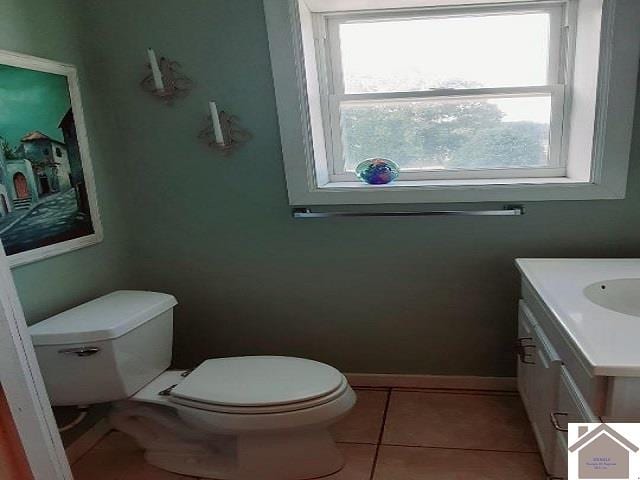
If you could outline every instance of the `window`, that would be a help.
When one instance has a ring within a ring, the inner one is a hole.
[[[55,148],[55,153],[57,157],[62,157],[62,150],[58,147]]]
[[[486,7],[389,13],[368,13],[321,16],[316,22],[317,33],[328,40],[319,44],[317,56],[326,60],[319,73],[326,84],[324,127],[327,133],[329,182],[353,182],[357,164],[368,158],[382,157],[394,160],[400,167],[400,180],[506,177],[562,177],[566,172],[561,147],[564,112],[564,70],[560,66],[564,9],[562,4],[537,7]]]
[[[264,0],[266,14],[288,192],[291,205],[555,200],[625,197],[640,40],[640,5],[635,3],[599,0],[288,0]],[[358,180],[354,169],[359,162],[372,157],[390,158],[400,166],[400,178],[386,186],[370,186]]]

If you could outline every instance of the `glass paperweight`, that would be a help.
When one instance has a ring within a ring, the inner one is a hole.
[[[391,160],[379,158],[372,158],[364,161],[357,165],[356,170],[356,175],[363,181],[372,185],[378,185],[387,184],[396,179],[399,174],[399,167]]]

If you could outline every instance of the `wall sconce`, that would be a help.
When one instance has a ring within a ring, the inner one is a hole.
[[[198,138],[204,141],[209,147],[217,149],[226,155],[228,155],[251,138],[251,134],[246,130],[240,127],[236,116],[230,115],[223,111],[218,112],[217,104],[213,101],[209,103],[211,113],[208,117],[207,126],[202,129],[198,136]]]
[[[174,99],[186,97],[193,88],[194,82],[187,77],[179,73],[180,63],[162,57],[158,60],[153,49],[149,48],[148,53],[149,61],[148,68],[150,72],[141,82],[141,88],[167,104],[171,104]]]

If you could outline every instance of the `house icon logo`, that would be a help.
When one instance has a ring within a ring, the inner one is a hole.
[[[640,479],[640,471],[637,470],[635,454],[639,451],[639,447],[631,441],[631,437],[637,442],[640,438],[640,424],[572,424],[570,430],[570,438],[578,438],[569,447],[569,479],[587,480],[604,479],[627,480],[635,480]],[[621,429],[613,427],[618,425],[625,425]],[[625,434],[620,433],[624,428]]]

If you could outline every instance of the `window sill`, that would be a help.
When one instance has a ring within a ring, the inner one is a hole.
[[[624,184],[612,189],[599,184],[564,178],[533,178],[482,180],[397,181],[386,185],[370,185],[360,182],[336,182],[310,188],[306,191],[298,192],[290,191],[290,203],[295,206],[353,204],[435,203],[482,202],[520,202],[524,201],[620,199],[624,198],[625,192]]]
[[[495,186],[510,185],[508,186],[543,185],[589,185],[591,183],[565,177],[556,177],[550,178],[532,177],[530,178],[512,178],[490,179],[451,179],[417,180],[398,180],[386,185],[369,185],[363,182],[356,181],[350,182],[331,182],[317,187],[320,189],[339,190],[350,189],[384,190],[417,189],[423,189],[443,187],[485,187],[490,188]]]

